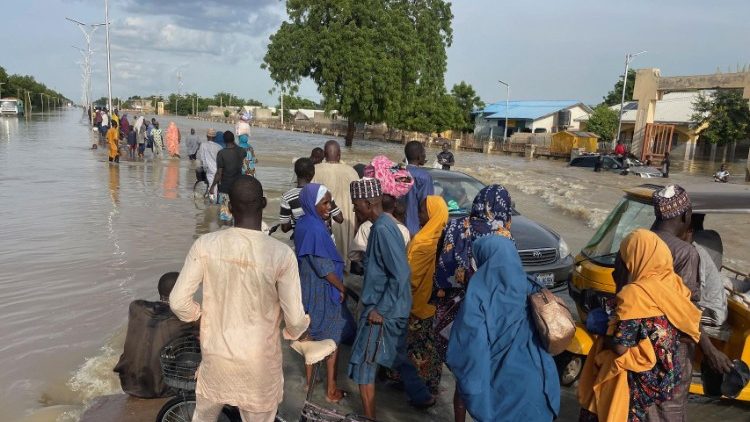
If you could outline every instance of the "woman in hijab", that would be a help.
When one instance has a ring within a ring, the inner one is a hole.
[[[178,128],[174,122],[170,122],[166,132],[166,145],[168,153],[171,157],[176,158],[180,158],[179,153],[179,144],[181,140],[181,135]]]
[[[128,114],[124,113],[120,120],[120,131],[122,135],[122,137],[127,137],[130,132],[130,128],[131,126],[128,118]]]
[[[490,185],[481,190],[474,199],[470,216],[450,221],[444,230],[438,245],[438,254],[434,280],[432,303],[436,306],[435,323],[435,336],[437,351],[442,362],[444,362],[452,324],[459,309],[468,283],[476,270],[472,246],[474,241],[485,236],[496,235],[512,239],[510,231],[512,211],[510,194],[502,185]],[[460,422],[465,421],[465,410],[457,388],[454,394],[454,405],[455,421]]]
[[[299,266],[303,303],[306,312],[310,317],[309,337],[315,340],[332,339],[337,345],[350,342],[354,336],[355,326],[352,316],[345,304],[346,292],[343,282],[344,261],[338,253],[325,223],[331,211],[331,194],[325,186],[310,183],[301,189],[300,196],[301,206],[305,213],[296,224],[294,240]],[[326,401],[336,404],[345,397],[345,393],[337,388],[337,358],[338,352],[334,352],[327,360],[327,382]],[[311,384],[312,365],[307,365],[306,370],[308,388]]]
[[[249,121],[251,117],[250,113],[246,112],[241,114],[240,119],[236,127],[237,134],[239,137],[239,141],[238,145],[246,150],[246,156],[243,161],[242,172],[245,175],[255,176],[255,166],[257,162],[253,147],[249,143],[250,126]]]
[[[407,250],[407,257],[411,271],[412,306],[407,335],[407,352],[410,357],[433,394],[437,394],[441,376],[442,362],[436,349],[433,326],[435,313],[435,306],[429,303],[432,292],[437,250],[440,237],[448,221],[449,214],[447,205],[442,197],[433,195],[427,197],[420,209],[419,217],[422,228],[414,237],[409,244]]]
[[[701,312],[690,300],[691,293],[673,269],[672,255],[666,244],[653,232],[643,229],[638,229],[626,237],[621,243],[614,274],[617,290],[614,324],[610,324],[607,335],[598,337],[590,352],[581,376],[578,395],[581,408],[580,421],[612,420],[645,421],[654,405],[671,400],[683,373],[676,355],[682,334],[698,343],[700,336],[699,327]]]
[[[451,331],[446,363],[455,376],[458,389],[470,415],[476,422],[511,421],[542,422],[551,421],[558,416],[560,401],[560,387],[554,360],[544,349],[528,309],[528,295],[538,288],[527,279],[514,242],[504,236],[488,236],[472,242],[473,256],[478,267],[466,290],[466,294]]]

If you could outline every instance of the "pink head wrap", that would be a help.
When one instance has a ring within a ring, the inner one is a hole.
[[[414,182],[409,172],[405,168],[394,163],[385,156],[380,155],[373,158],[371,165],[374,178],[380,181],[383,193],[399,198],[405,195],[411,188]],[[366,173],[370,173],[369,166],[365,168]]]

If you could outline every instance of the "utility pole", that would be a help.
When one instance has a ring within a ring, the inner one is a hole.
[[[501,80],[497,81],[501,84],[506,86],[506,97],[505,118],[504,131],[503,140],[503,144],[506,141],[508,132],[508,123],[509,107],[510,89],[510,85],[505,82]]]
[[[621,133],[622,120],[624,104],[627,82],[627,78],[629,69],[629,65],[633,58],[639,55],[646,53],[645,50],[634,54],[628,52],[625,57],[625,72],[623,76],[623,82],[621,100],[619,114],[617,134],[616,133],[615,141],[612,146],[613,150],[618,141],[620,141]]]

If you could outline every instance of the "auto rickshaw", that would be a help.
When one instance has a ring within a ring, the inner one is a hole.
[[[645,184],[625,191],[625,195],[609,215],[586,246],[576,258],[576,263],[569,287],[569,293],[576,306],[581,321],[585,321],[589,310],[604,306],[604,302],[615,296],[615,286],[612,274],[615,260],[621,241],[636,228],[650,228],[655,219],[652,202],[652,194],[664,186]],[[728,296],[728,317],[725,325],[706,331],[715,345],[731,359],[740,359],[750,365],[750,299],[730,289]],[[693,215],[734,214],[750,214],[750,185],[712,185],[684,186],[691,200]],[[587,332],[584,323],[579,321],[573,341],[564,353],[556,357],[561,384],[572,385],[581,373],[583,363],[593,344],[595,336]],[[703,385],[699,374],[701,353],[697,351],[690,393],[703,395]],[[723,247],[720,247],[719,263],[723,274],[732,279],[747,280],[748,275],[724,265],[722,259]],[[747,385],[735,399],[750,402],[750,385]],[[747,231],[748,227],[736,228]],[[744,249],[743,254],[750,253]]]

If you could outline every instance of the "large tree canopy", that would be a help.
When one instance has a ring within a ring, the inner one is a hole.
[[[273,80],[283,88],[295,89],[304,77],[313,79],[323,97],[325,107],[328,111],[335,109],[350,120],[345,143],[351,146],[356,122],[386,122],[391,126],[406,129],[436,131],[446,122],[440,116],[445,113],[439,109],[445,102],[444,74],[447,64],[446,47],[452,43],[451,14],[450,3],[440,0],[289,0],[286,5],[289,18],[271,38],[263,66],[269,70]]]
[[[711,95],[699,95],[693,105],[694,113],[691,119],[701,125],[707,122],[707,127],[700,134],[700,138],[714,144],[723,145],[745,139],[750,135],[750,109],[748,105],[748,100],[743,98],[741,90],[717,90]]]

